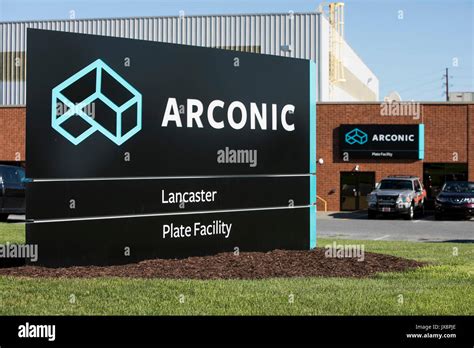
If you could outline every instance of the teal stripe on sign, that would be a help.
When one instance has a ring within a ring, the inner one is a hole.
[[[316,107],[316,64],[310,60],[309,73],[309,99],[310,103],[309,108],[309,116],[310,148],[309,153],[310,187],[310,206],[309,210],[310,218],[309,230],[310,236],[309,240],[310,242],[310,249],[316,248],[316,237],[317,233],[316,220],[316,197],[317,193],[316,170]]]
[[[309,129],[310,133],[310,152],[309,150],[310,158],[310,173],[316,173],[316,64],[310,60],[310,74],[309,89],[310,97],[309,95],[310,105],[310,125]]]
[[[312,174],[311,176],[310,174],[310,209],[309,207],[310,213],[309,211],[310,217],[310,249],[312,249],[316,247],[316,240],[317,232],[316,217],[317,219],[316,210],[316,179],[317,181],[316,175]]]
[[[425,159],[424,158],[425,143],[424,139],[425,131],[425,125],[423,124],[419,124],[419,145],[418,158],[421,160]]]

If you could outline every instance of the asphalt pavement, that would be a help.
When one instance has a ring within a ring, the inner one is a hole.
[[[439,221],[435,220],[433,215],[428,214],[422,218],[409,221],[394,217],[382,218],[370,221],[367,217],[367,212],[318,212],[317,225],[317,231],[318,237],[327,237],[343,239],[398,240],[424,242],[432,241],[441,242],[461,242],[474,243],[474,219],[468,220],[443,220]]]

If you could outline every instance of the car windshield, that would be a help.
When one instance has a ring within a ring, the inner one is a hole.
[[[0,176],[4,182],[10,183],[14,183],[21,182],[25,177],[25,173],[23,169],[19,167],[0,167]]]
[[[382,190],[411,190],[413,189],[412,185],[412,181],[408,180],[382,180],[379,189]]]
[[[442,191],[444,192],[461,193],[474,193],[474,182],[449,182],[447,183],[446,183]]]

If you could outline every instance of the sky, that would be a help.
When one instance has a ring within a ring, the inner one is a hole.
[[[345,2],[345,39],[349,44],[380,80],[380,99],[392,91],[398,91],[404,100],[435,101],[445,101],[444,82],[445,68],[449,68],[449,91],[474,91],[474,0],[349,0]],[[0,0],[0,21],[14,21],[48,19],[68,19],[73,12],[76,19],[87,18],[100,18],[177,15],[182,11],[187,15],[203,14],[300,12],[315,11],[321,2],[304,0]]]

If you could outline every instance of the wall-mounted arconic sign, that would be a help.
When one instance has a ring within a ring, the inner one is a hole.
[[[339,126],[339,151],[341,156],[346,160],[357,159],[424,159],[424,124],[408,125],[400,125],[386,124],[382,125],[366,124],[347,124]]]

